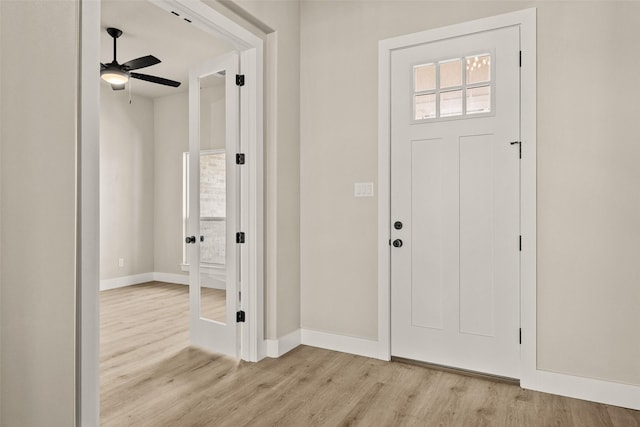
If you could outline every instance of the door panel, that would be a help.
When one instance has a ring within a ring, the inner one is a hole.
[[[417,277],[421,277],[421,281],[412,282],[411,312],[413,325],[438,329],[442,329],[444,312],[443,301],[443,240],[444,236],[443,223],[444,218],[443,195],[443,167],[446,145],[442,139],[412,141],[411,162],[412,182],[422,182],[421,187],[411,187],[412,212],[410,218],[422,218],[422,221],[412,222],[412,260],[413,272]]]
[[[391,219],[406,224],[401,230],[392,229],[392,239],[402,239],[404,244],[391,252],[392,355],[510,377],[519,377],[519,148],[509,142],[519,140],[519,29],[513,27],[446,40],[394,51],[391,63],[391,160]]]
[[[238,214],[236,189],[239,181],[233,161],[238,150],[239,134],[239,93],[235,81],[239,63],[238,54],[231,53],[195,67],[190,71],[189,108],[190,136],[188,206],[188,236],[195,236],[194,242],[188,245],[190,300],[190,343],[206,349],[235,357],[239,355],[239,331],[235,317],[238,304],[237,249],[235,242],[236,219]]]

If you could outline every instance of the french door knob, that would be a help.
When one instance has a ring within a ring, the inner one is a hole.
[[[394,228],[397,230],[399,230],[403,228],[403,223],[400,221],[396,221],[394,224]]]
[[[392,243],[394,247],[398,248],[403,246],[403,243],[401,239],[398,239],[394,240],[393,243]]]
[[[203,235],[201,235],[200,238],[200,242],[204,242],[204,240],[205,240]]]
[[[192,244],[196,242],[196,240],[195,236],[189,236],[185,238],[185,242],[188,244]]]

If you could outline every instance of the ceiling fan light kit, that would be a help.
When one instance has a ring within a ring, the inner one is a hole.
[[[128,74],[116,68],[108,68],[101,70],[101,78],[107,82],[111,84],[120,85],[128,82],[129,78]]]
[[[179,87],[181,83],[176,81],[150,75],[135,73],[131,73],[131,71],[151,66],[162,62],[152,55],[149,55],[131,60],[122,64],[118,63],[116,57],[117,39],[123,34],[121,30],[114,28],[107,28],[107,32],[113,39],[113,61],[106,64],[101,63],[100,77],[111,85],[113,90],[120,90],[124,89],[124,84],[128,82],[130,77],[158,84],[174,87]]]

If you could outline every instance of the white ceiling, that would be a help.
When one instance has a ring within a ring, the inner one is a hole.
[[[101,8],[101,52],[100,59],[102,63],[111,62],[113,57],[113,39],[106,33],[106,28],[114,27],[123,31],[117,42],[117,59],[120,64],[142,56],[152,55],[163,61],[156,65],[135,71],[182,82],[181,86],[177,88],[170,87],[130,78],[132,94],[153,98],[188,90],[188,76],[189,68],[206,60],[233,50],[233,47],[225,42],[196,28],[179,17],[173,15],[145,0],[130,1],[124,0],[103,0]],[[109,86],[102,79],[101,84]],[[96,70],[96,79],[100,73]]]

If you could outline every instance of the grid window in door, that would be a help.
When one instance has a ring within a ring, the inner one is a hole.
[[[452,58],[440,61],[415,65],[413,69],[413,121],[420,121],[453,118],[492,112],[492,54],[487,53],[459,58]]]

